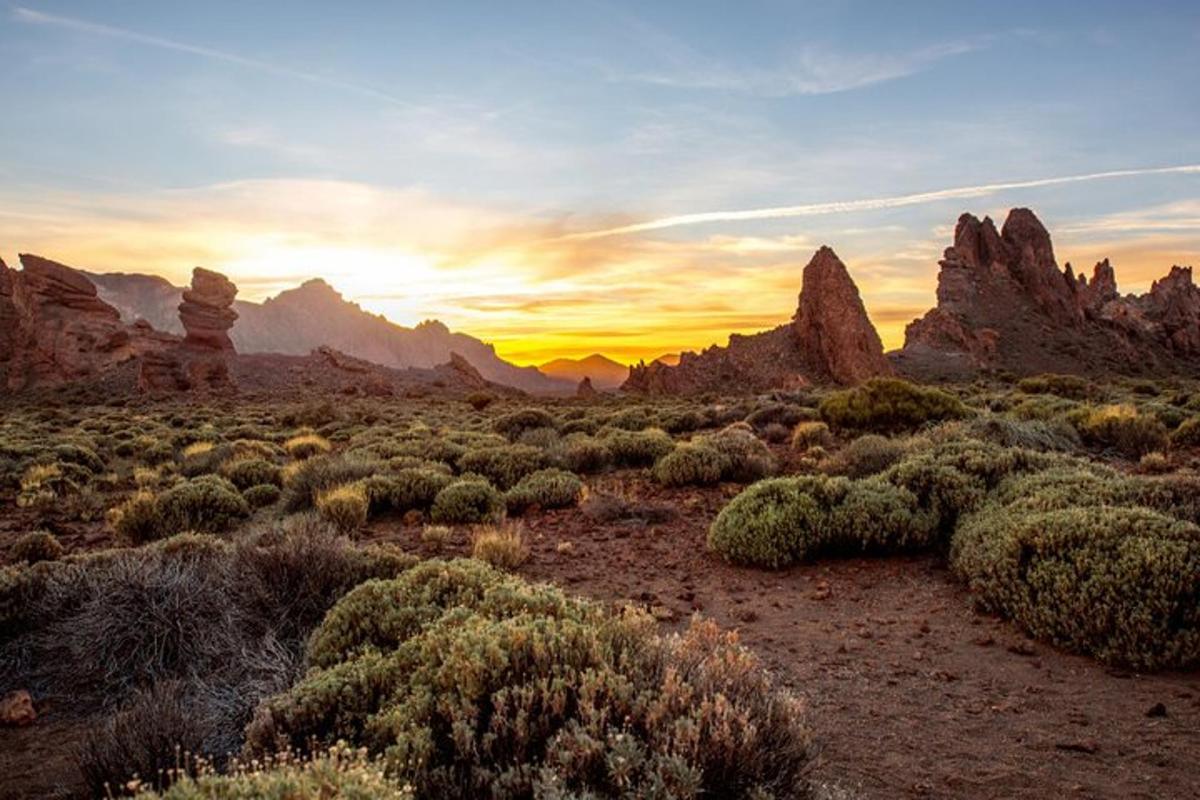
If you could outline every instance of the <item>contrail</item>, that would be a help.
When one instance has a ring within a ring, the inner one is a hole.
[[[170,39],[144,34],[131,30],[64,16],[55,15],[16,6],[13,10],[13,17],[19,21],[39,25],[54,26],[89,34],[127,41],[146,46],[183,53],[232,64],[282,77],[294,79],[381,101],[388,104],[404,107],[415,107],[415,105],[392,95],[370,87],[288,67],[229,52]]]
[[[1068,176],[988,184],[944,189],[919,193],[847,201],[729,211],[704,212],[672,216],[606,229],[563,235],[559,240],[583,240],[715,222],[775,219],[814,216],[859,211],[897,208],[923,204],[942,200],[981,197],[1012,189],[1024,189],[1111,179],[1157,175],[1188,174],[1200,174],[1200,164],[1155,168],[1127,169]]]

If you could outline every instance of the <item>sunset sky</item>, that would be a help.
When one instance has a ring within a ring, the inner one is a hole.
[[[1200,263],[1200,5],[1195,2],[742,2],[140,2],[27,2],[0,7],[0,255],[13,266],[18,252],[34,252],[87,270],[156,272],[182,285],[195,264],[226,272],[247,299],[262,299],[318,275],[364,306],[407,326],[431,317],[496,344],[501,355],[523,364],[598,351],[624,361],[702,347],[786,321],[795,309],[802,268],[818,245],[829,243],[846,262],[888,347],[901,345],[904,325],[933,304],[937,261],[962,210],[1000,217],[1013,205],[1032,207],[1051,230],[1059,258],[1087,271],[1098,258],[1111,256],[1122,290],[1143,290],[1174,263]]]

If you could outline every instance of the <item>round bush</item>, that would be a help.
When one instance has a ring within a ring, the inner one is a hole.
[[[506,508],[504,496],[486,481],[477,479],[460,479],[447,486],[438,493],[431,508],[431,517],[434,522],[446,524],[495,522],[503,518]]]
[[[667,486],[710,485],[718,483],[728,468],[728,460],[719,452],[709,447],[693,444],[684,444],[677,447],[658,461],[653,468],[653,475],[657,481]]]
[[[900,460],[907,450],[905,443],[877,434],[867,434],[856,438],[836,452],[824,465],[823,469],[831,474],[842,475],[853,478],[864,478],[884,471]]]
[[[156,504],[166,530],[172,533],[188,531],[219,533],[230,529],[235,523],[249,515],[249,507],[246,501],[229,481],[216,475],[205,475],[180,483],[158,495]]]
[[[766,444],[760,440],[748,426],[732,425],[716,433],[699,436],[692,440],[694,444],[712,449],[723,457],[722,479],[740,483],[749,483],[769,476],[775,473],[777,466],[774,458]]]
[[[564,467],[577,474],[587,474],[599,472],[607,468],[612,463],[612,454],[605,443],[585,433],[571,433],[560,442],[557,448],[557,455]]]
[[[13,544],[10,549],[10,557],[14,560],[30,564],[46,561],[54,561],[60,558],[64,552],[64,548],[58,540],[52,533],[45,531],[35,531],[20,536]]]
[[[221,465],[221,473],[237,488],[243,491],[253,486],[267,484],[282,485],[280,469],[276,464],[261,458],[241,458]]]
[[[953,539],[951,563],[986,608],[1010,618],[1034,636],[1106,661],[1141,668],[1190,668],[1200,663],[1200,527],[1145,509],[1098,506],[1024,512],[997,505],[966,520]]]
[[[366,487],[361,482],[336,487],[321,491],[316,497],[315,508],[320,516],[335,526],[339,531],[350,532],[362,527],[367,521],[369,505]]]
[[[1168,432],[1165,425],[1155,416],[1140,413],[1133,405],[1111,405],[1088,411],[1077,424],[1081,433],[1087,443],[1115,449],[1123,455],[1136,459],[1149,452],[1164,449],[1168,440]]]
[[[524,477],[512,488],[504,494],[508,510],[514,513],[520,513],[534,506],[544,509],[566,508],[577,505],[583,493],[584,487],[582,481],[573,473],[559,469],[551,468],[532,473]]]
[[[1192,416],[1183,421],[1170,435],[1170,445],[1175,448],[1200,448],[1200,416]]]
[[[443,471],[427,468],[406,468],[392,472],[373,475],[365,480],[364,484],[367,490],[372,512],[389,511],[404,513],[412,510],[427,511],[432,505],[438,493],[452,482],[453,478]]]
[[[796,424],[792,432],[791,443],[793,448],[802,451],[814,446],[828,447],[832,444],[833,438],[828,427],[825,423],[817,421],[802,421]]]
[[[166,534],[164,521],[154,494],[148,491],[143,490],[137,492],[110,512],[109,520],[119,540],[130,545],[138,545],[159,539]]]
[[[615,466],[622,467],[644,467],[653,465],[657,460],[673,450],[676,443],[664,431],[653,429],[637,431],[627,431],[620,429],[609,428],[601,431],[600,438],[608,448]]]
[[[553,428],[557,426],[555,418],[547,411],[537,408],[526,408],[500,416],[493,421],[493,430],[514,442],[526,430],[537,428]]]
[[[859,386],[833,393],[820,403],[821,417],[836,428],[890,432],[916,428],[931,422],[961,418],[968,415],[968,410],[959,399],[937,388],[916,385],[897,378],[874,378]]]
[[[485,477],[501,490],[510,488],[527,475],[549,466],[549,456],[541,449],[530,445],[514,444],[497,447],[490,447],[467,451],[458,461],[459,468],[462,472],[479,474]]]
[[[243,496],[251,508],[262,508],[273,505],[280,499],[282,493],[279,487],[272,483],[253,486],[243,491]]]
[[[765,480],[752,485],[734,498],[715,518],[708,535],[708,546],[733,563],[778,568],[794,563],[822,531],[822,525],[827,519],[826,510],[821,502],[806,491],[809,487],[826,485],[807,478],[780,478]]]

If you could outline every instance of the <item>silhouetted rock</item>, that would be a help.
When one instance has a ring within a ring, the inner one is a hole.
[[[585,399],[597,397],[598,393],[594,387],[590,378],[585,376],[580,380],[576,390],[576,397]]]
[[[179,317],[185,331],[184,343],[191,346],[215,350],[234,351],[234,346],[228,333],[239,316],[231,307],[237,295],[237,287],[227,278],[219,273],[197,267],[193,272],[191,288],[183,292],[179,310]]]
[[[991,220],[962,214],[956,227],[954,245],[945,251],[938,278],[937,306],[907,327],[904,348],[890,355],[899,372],[920,379],[962,379],[984,369],[1022,374],[1045,372],[1156,374],[1195,370],[1200,362],[1200,299],[1189,268],[1176,267],[1145,296],[1120,296],[1113,268],[1106,258],[1095,266],[1091,280],[1074,273],[1069,264],[1059,270],[1049,234],[1031,210],[1013,208],[998,235]]]
[[[621,390],[649,394],[672,394],[714,391],[734,393],[796,388],[813,383],[855,383],[874,376],[890,374],[892,368],[883,355],[882,344],[865,311],[857,289],[845,267],[830,248],[821,247],[804,269],[798,309],[791,323],[751,336],[732,334],[726,347],[713,346],[700,353],[683,353],[675,366],[658,361],[634,365]]]

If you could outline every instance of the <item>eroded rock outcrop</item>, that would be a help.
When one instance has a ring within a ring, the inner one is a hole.
[[[964,214],[959,218],[953,243],[940,262],[936,307],[907,327],[904,347],[890,356],[899,371],[911,377],[927,380],[967,378],[980,371],[1004,371],[1019,374],[1046,372],[1157,374],[1195,370],[1200,362],[1200,291],[1194,285],[1190,268],[1176,267],[1144,296],[1120,296],[1113,267],[1107,259],[1095,265],[1090,280],[1067,265],[1059,269],[1048,232],[1032,211],[1013,208],[999,233],[991,219]]]
[[[191,287],[183,292],[182,301],[179,306],[179,317],[185,331],[184,343],[191,346],[215,350],[234,351],[234,345],[228,333],[239,316],[232,308],[238,289],[225,275],[198,267],[193,270]]]
[[[804,269],[798,309],[791,323],[751,336],[732,334],[727,347],[711,347],[700,353],[683,353],[675,367],[661,362],[634,365],[621,390],[649,394],[670,394],[715,391],[732,393],[797,388],[813,383],[856,383],[871,377],[892,373],[880,340],[867,315],[857,289],[846,268],[830,247],[821,247]]]

